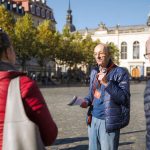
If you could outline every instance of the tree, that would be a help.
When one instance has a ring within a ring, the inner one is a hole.
[[[83,60],[85,64],[85,65],[90,66],[96,63],[95,62],[93,55],[93,51],[95,47],[100,41],[93,41],[91,37],[92,36],[87,36],[86,38],[82,40],[82,47],[84,55],[84,60]]]
[[[63,33],[62,32],[61,37],[59,41],[59,48],[57,50],[57,59],[59,60],[58,63],[61,64],[65,64],[69,66],[73,66],[78,64],[82,62],[82,53],[81,42],[82,36],[78,33],[73,33],[73,34],[69,32],[68,28],[64,28]]]
[[[118,50],[117,46],[114,46],[116,45],[112,42],[108,43],[107,43],[110,50],[110,54],[112,59],[114,63],[119,64],[119,48]]]
[[[6,9],[4,5],[0,5],[0,28],[2,28],[5,32],[9,34],[9,37],[10,35],[13,40],[14,30],[15,20],[13,15],[8,11]]]
[[[48,61],[53,60],[51,59],[55,60],[56,54],[56,49],[58,45],[57,45],[59,40],[59,36],[58,32],[56,32],[52,25],[52,22],[50,20],[46,20],[44,21],[37,27],[36,44],[36,48],[37,52],[36,57],[41,67],[45,67],[46,70],[46,65]]]
[[[36,30],[34,26],[33,21],[30,15],[28,14],[24,14],[26,15],[21,18],[17,19],[17,21],[15,27],[15,45],[14,43],[18,59],[22,67],[22,70],[26,70],[26,62],[32,58],[35,54],[35,40]]]

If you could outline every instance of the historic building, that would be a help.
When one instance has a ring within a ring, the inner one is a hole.
[[[72,11],[70,5],[70,0],[69,1],[69,7],[67,11],[66,22],[65,26],[64,27],[64,28],[68,28],[70,32],[72,32],[76,31],[76,29],[74,25],[73,24],[73,20],[72,22],[73,18],[73,17],[71,13],[72,13]]]
[[[0,0],[0,4],[3,4],[6,8],[9,11],[13,12],[16,19],[17,18],[20,16],[24,15],[26,13],[32,14],[31,15],[34,22],[35,26],[39,25],[40,23],[46,19],[47,19],[51,20],[54,27],[55,29],[56,22],[53,14],[53,10],[46,4],[46,0]]]
[[[56,23],[53,13],[53,10],[46,4],[46,0],[0,0],[0,5],[3,4],[7,10],[13,13],[15,18],[16,19],[23,16],[27,13],[31,14],[33,21],[35,26],[39,25],[40,23],[46,19],[52,20],[51,21],[53,26],[55,29]],[[41,68],[38,64],[36,59],[31,59],[33,60],[27,61],[26,68],[26,70],[30,73],[36,72],[37,74],[41,73]],[[46,73],[48,77],[50,70],[55,71],[55,63],[52,61],[51,61],[47,63],[47,71]],[[20,68],[20,65],[15,65],[19,68]]]
[[[150,64],[148,60],[144,58],[144,54],[146,53],[146,42],[150,36],[150,16],[149,16],[146,24],[145,25],[141,25],[123,26],[118,25],[114,27],[106,27],[106,25],[102,23],[100,24],[98,28],[94,29],[90,29],[80,30],[78,31],[84,36],[91,35],[92,39],[95,40],[99,39],[102,43],[112,42],[119,48],[120,56],[119,60],[120,64],[120,66],[125,67],[127,68],[132,77],[137,77],[150,76]]]
[[[0,0],[0,5],[3,4],[7,10],[12,12],[14,14],[15,18],[20,17],[18,16],[23,16],[25,13],[24,9],[21,4],[16,3],[10,0],[11,1],[7,0]]]

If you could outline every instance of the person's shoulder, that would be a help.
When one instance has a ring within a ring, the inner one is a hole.
[[[116,68],[115,68],[118,73],[125,74],[129,74],[128,69],[124,67],[117,66]]]
[[[20,75],[20,83],[24,85],[26,85],[26,84],[31,86],[35,84],[35,81],[30,78],[30,77],[26,75],[22,75],[21,77]]]
[[[91,73],[97,73],[99,70],[98,66],[92,66],[91,71]]]
[[[38,89],[39,89],[37,84],[36,83],[36,82],[26,75],[22,75],[24,76],[20,76],[20,85],[21,93],[22,97],[27,97],[25,96],[30,95],[37,94]]]

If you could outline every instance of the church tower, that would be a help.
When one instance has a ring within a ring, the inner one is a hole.
[[[72,14],[72,11],[70,5],[70,0],[69,1],[69,7],[67,11],[66,22],[66,26],[65,24],[64,28],[68,28],[70,32],[74,32],[76,29],[72,22],[72,17],[73,19],[71,12]]]
[[[147,26],[150,26],[150,14],[148,14]]]

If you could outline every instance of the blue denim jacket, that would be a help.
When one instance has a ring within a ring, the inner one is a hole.
[[[120,129],[128,125],[130,117],[130,91],[129,76],[126,70],[123,68],[116,66],[118,67],[113,68],[107,75],[107,79],[108,83],[107,87],[105,87],[103,93],[104,91],[103,105],[104,103],[104,113],[106,124],[106,128],[107,132],[111,132],[115,130]],[[96,78],[96,76],[98,72],[98,67],[94,67],[96,68],[92,69],[90,77],[90,83],[89,92],[85,99],[90,106],[91,104],[94,99],[94,92],[93,85]],[[93,110],[98,107],[94,107],[95,103],[93,103]],[[98,118],[96,114],[92,114],[94,115],[94,117]]]

